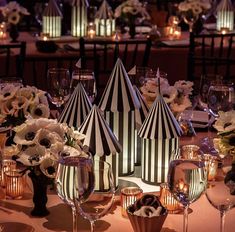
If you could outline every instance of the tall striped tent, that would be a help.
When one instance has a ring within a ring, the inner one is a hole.
[[[63,123],[67,123],[70,127],[74,127],[76,129],[81,125],[87,116],[90,111],[92,107],[92,106],[88,97],[81,83],[78,83],[71,96],[66,104],[64,109],[61,114],[58,120],[59,122]]]
[[[115,187],[118,187],[118,154],[121,150],[121,146],[118,141],[116,137],[111,130],[108,125],[104,118],[101,114],[101,112],[95,104],[92,109],[83,123],[78,130],[83,134],[86,135],[83,145],[88,146],[90,152],[94,157],[94,159],[98,160],[102,160],[107,162],[111,164],[113,172],[115,184]],[[96,185],[96,190],[104,191],[101,186],[105,186],[102,182],[100,187]]]
[[[71,35],[77,37],[81,37],[86,35],[87,33],[88,18],[87,13],[89,5],[88,1],[86,0],[72,0],[71,3]]]
[[[181,129],[178,123],[161,95],[159,95],[156,99],[147,117],[143,123],[140,129],[138,134],[142,139],[142,172],[141,176],[143,181],[149,184],[159,184],[167,181],[167,174],[169,166],[169,161],[172,151],[179,147],[179,143],[178,138],[182,133]]]
[[[99,104],[99,108],[104,112],[104,116],[109,125],[111,129],[118,139],[122,147],[122,151],[119,156],[119,176],[129,175],[134,172],[135,143],[135,109],[140,108],[140,103],[132,86],[128,76],[124,67],[121,60],[118,58],[110,77],[101,99]]]
[[[103,1],[100,7],[95,16],[96,34],[96,35],[101,36],[111,36],[115,31],[115,22],[114,15],[111,8],[106,0],[103,0]]]
[[[61,35],[61,25],[62,17],[63,17],[58,5],[55,0],[49,0],[48,4],[43,13],[43,22],[42,29],[43,33],[49,34],[49,37],[53,38],[54,37],[60,37]]]
[[[149,110],[149,109],[142,96],[140,92],[136,86],[134,86],[134,89],[136,93],[138,99],[140,103],[140,108],[135,110],[135,119],[136,123],[135,132],[135,146],[136,150],[135,155],[135,164],[136,166],[141,164],[141,139],[138,135],[138,130],[139,130],[141,126],[148,114]]]
[[[216,23],[216,27],[217,31],[221,31],[224,28],[228,29],[229,31],[233,31],[234,27],[234,7],[231,1],[232,0],[221,0],[216,9],[217,16]]]

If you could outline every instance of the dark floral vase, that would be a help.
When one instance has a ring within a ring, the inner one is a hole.
[[[43,172],[36,170],[38,171],[30,171],[30,173],[28,175],[30,178],[32,182],[33,186],[33,199],[34,207],[31,213],[32,216],[43,217],[48,215],[49,213],[49,212],[46,206],[47,202],[47,187],[49,183],[49,178],[42,173]]]
[[[19,33],[18,26],[17,24],[10,24],[9,31],[9,35],[11,39],[11,42],[14,43],[18,42],[17,39],[19,37]]]
[[[134,39],[133,38],[135,37],[136,33],[136,29],[135,24],[136,18],[132,15],[129,16],[127,22],[128,20],[129,32],[130,38]]]

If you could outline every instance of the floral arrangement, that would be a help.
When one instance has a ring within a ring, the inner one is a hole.
[[[205,12],[211,8],[211,5],[210,0],[186,0],[184,1],[179,3],[178,7],[179,11],[183,13],[183,14],[187,14],[191,17],[195,16],[194,17],[196,18],[201,14]]]
[[[215,148],[219,151],[220,156],[224,156],[231,155],[233,156],[233,160],[235,161],[235,110],[231,110],[233,111],[223,112],[222,111],[218,112],[219,116],[214,125],[214,127],[218,132],[219,139],[218,137],[213,140]]]
[[[15,1],[10,1],[9,3],[4,6],[0,7],[0,10],[5,18],[7,23],[16,25],[17,24],[18,24],[22,15],[29,15],[29,13],[26,8],[25,8],[21,6]]]
[[[29,119],[19,126],[12,128],[15,133],[13,140],[15,144],[11,146],[12,151],[14,150],[12,158],[13,159],[27,167],[24,171],[28,170],[38,170],[37,167],[39,167],[39,170],[45,175],[52,178],[55,176],[55,172],[57,164],[59,157],[72,156],[76,156],[80,155],[87,156],[87,153],[85,152],[81,142],[84,137],[84,135],[74,130],[63,123],[58,123],[58,121],[54,119],[49,119],[42,118],[38,119]]]
[[[150,19],[150,17],[145,7],[142,3],[137,0],[127,0],[118,6],[115,10],[114,16],[117,18],[121,17],[127,20],[131,19],[129,18],[134,18],[134,19],[138,18],[141,20]]]
[[[45,92],[34,87],[28,86],[25,87],[21,86],[16,86],[12,84],[9,84],[0,89],[0,125],[3,127],[13,127],[22,124],[28,117],[35,118],[48,118],[50,114],[49,106],[47,98]]]
[[[167,79],[159,77],[160,78],[152,78],[148,79],[144,85],[140,89],[144,98],[145,99],[147,104],[151,107],[152,103],[154,102],[156,98],[159,94],[159,82],[160,84],[160,91],[166,103],[167,103],[174,114],[177,115],[182,112],[189,107],[193,106],[189,98],[189,97],[192,93],[193,89],[193,82],[181,80],[175,82],[174,86],[170,86]]]

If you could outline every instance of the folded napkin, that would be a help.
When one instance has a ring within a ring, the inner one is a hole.
[[[161,41],[164,45],[172,47],[185,47],[189,46],[189,39],[186,39],[182,40],[167,40]]]

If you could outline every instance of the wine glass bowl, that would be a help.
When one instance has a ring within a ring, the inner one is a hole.
[[[48,89],[47,89],[49,101],[58,108],[58,111],[61,107],[61,106],[65,104],[68,99],[70,95],[70,74],[68,69],[62,68],[50,68],[47,73],[48,85]]]
[[[87,200],[85,201],[81,201],[81,199],[77,197],[75,197],[75,203],[77,210],[84,218],[89,220],[90,222],[91,227],[91,231],[95,231],[94,230],[95,221],[99,220],[99,219],[107,214],[110,210],[113,204],[114,200],[115,189],[113,175],[112,171],[111,166],[110,164],[104,161],[98,160],[94,160],[93,168],[94,178],[94,186],[95,186],[94,190]]]

